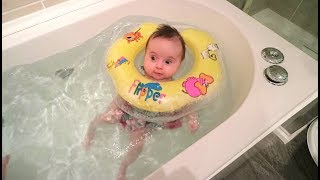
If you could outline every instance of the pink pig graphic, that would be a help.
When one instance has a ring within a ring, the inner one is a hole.
[[[182,83],[182,86],[186,89],[181,91],[191,96],[192,97],[197,97],[201,95],[205,95],[207,92],[207,88],[214,80],[212,76],[207,75],[203,73],[202,72],[199,76],[199,78],[194,77],[190,77]]]

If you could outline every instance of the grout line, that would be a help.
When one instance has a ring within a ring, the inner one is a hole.
[[[6,15],[10,13],[18,11],[25,8],[39,3],[39,1],[36,1],[38,2],[34,2],[23,6],[17,7],[19,8],[12,9],[8,11],[2,13],[2,15]]]
[[[253,0],[246,0],[244,5],[242,9],[242,11],[243,11],[248,14],[252,5]]]
[[[312,49],[306,45],[303,45],[303,46],[316,54],[318,54],[318,52],[317,51]]]
[[[303,0],[301,0],[297,7],[292,15],[289,19],[290,22],[291,20],[300,6],[302,4]]]
[[[43,2],[43,0],[39,1],[41,2],[43,8],[45,9],[46,8]]]

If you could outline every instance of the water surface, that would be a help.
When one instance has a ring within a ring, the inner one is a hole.
[[[14,180],[19,179],[32,180],[39,179],[88,180],[114,179],[121,161],[128,147],[127,133],[118,124],[104,124],[97,129],[96,136],[90,150],[86,151],[82,148],[81,144],[89,123],[97,114],[102,112],[108,106],[115,94],[110,80],[105,71],[104,59],[106,51],[115,40],[136,27],[141,23],[147,21],[168,23],[181,28],[188,25],[180,23],[166,21],[149,17],[140,17],[127,17],[118,21],[93,38],[73,48],[43,59],[32,64],[17,66],[2,73],[2,130],[3,150],[2,155],[10,153],[11,157],[7,171],[7,180]],[[194,134],[189,133],[186,124],[181,128],[174,130],[165,130],[153,131],[147,139],[143,151],[138,159],[128,169],[128,179],[139,180],[152,172],[223,122],[230,114],[232,99],[230,89],[225,88],[209,105],[199,111],[200,129]],[[190,66],[186,66],[179,71],[178,76],[190,71]],[[185,63],[192,63],[192,56],[188,50]],[[69,73],[61,75],[63,69],[73,69]],[[143,53],[139,53],[137,62],[143,57]]]

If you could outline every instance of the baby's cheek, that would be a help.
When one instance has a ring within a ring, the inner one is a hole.
[[[146,69],[145,68],[145,73],[150,76],[151,74],[150,68]]]

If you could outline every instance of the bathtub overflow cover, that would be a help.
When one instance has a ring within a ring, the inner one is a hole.
[[[270,63],[274,64],[278,64],[282,62],[284,60],[284,56],[283,56],[282,52],[275,48],[270,47],[266,47],[268,48],[263,49],[261,53],[263,59]]]
[[[288,72],[282,67],[277,65],[274,65],[270,66],[264,70],[264,74],[267,80],[272,84],[279,86],[284,85],[288,80]]]

